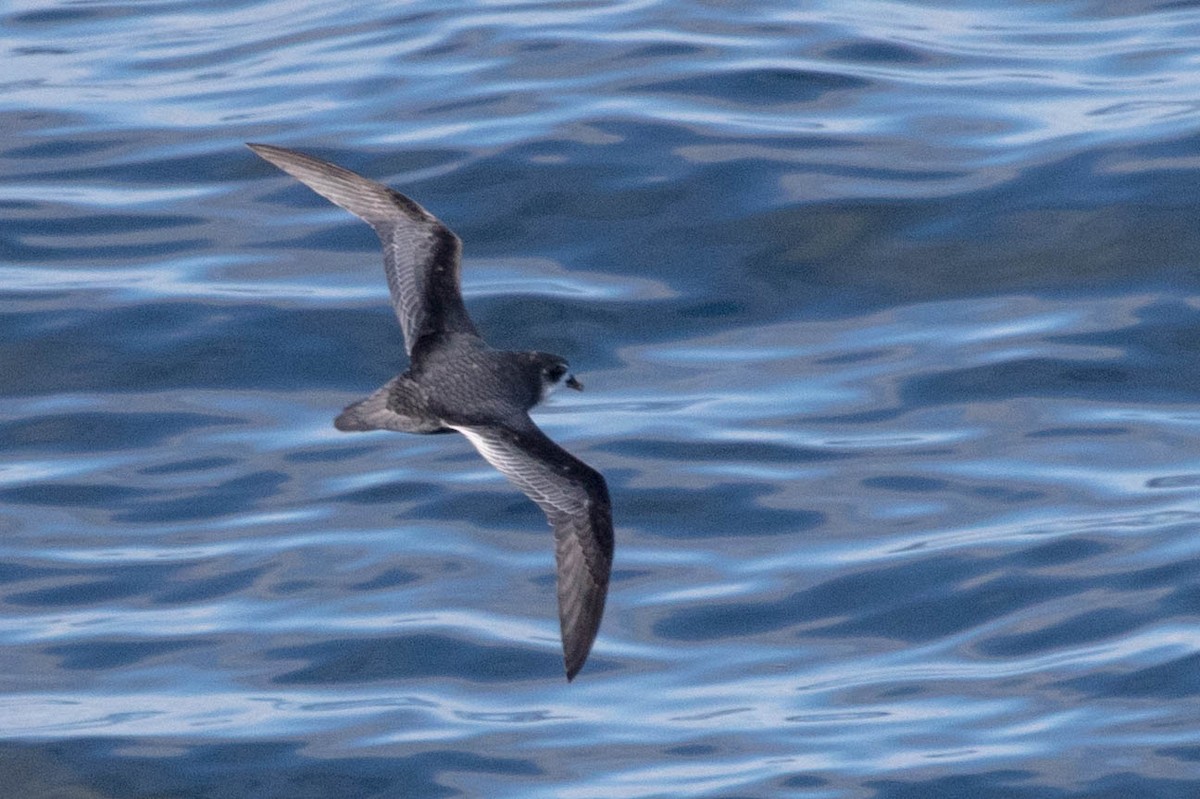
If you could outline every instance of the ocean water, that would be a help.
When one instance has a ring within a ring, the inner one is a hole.
[[[15,797],[144,799],[358,797],[970,799],[1200,796],[1200,6],[1175,2],[549,2],[13,1],[0,14],[0,793]],[[539,511],[457,437],[337,433],[331,418],[406,366],[371,230],[252,155],[245,140],[309,150],[406,191],[465,239],[464,286],[470,312],[493,345],[565,354],[588,390],[557,396],[534,416],[550,434],[609,478],[618,550],[607,613],[592,659],[571,685],[562,675],[550,534]]]

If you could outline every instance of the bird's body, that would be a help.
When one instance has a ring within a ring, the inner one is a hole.
[[[613,538],[610,501],[604,477],[554,443],[532,421],[527,413],[560,384],[580,389],[565,359],[548,353],[500,351],[487,346],[465,310],[459,283],[460,241],[453,232],[412,200],[382,185],[320,159],[276,146],[249,144],[257,154],[372,225],[380,237],[391,298],[404,335],[411,367],[369,396],[347,407],[334,421],[342,431],[388,430],[424,434],[460,431],[489,462],[540,506],[554,530],[558,578],[558,599],[567,679],[573,679],[587,658],[601,621],[611,569]]]

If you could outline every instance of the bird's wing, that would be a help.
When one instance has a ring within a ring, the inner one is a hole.
[[[554,531],[557,566],[557,590],[565,667],[568,680],[572,680],[584,664],[598,631],[604,607],[611,570],[613,550],[613,530],[609,494],[603,476],[564,450],[543,433],[527,416],[514,425],[453,426],[467,437],[483,457],[541,507]]]
[[[403,332],[407,351],[410,356],[417,342],[428,333],[460,332],[478,335],[465,309],[460,286],[460,264],[461,242],[453,232],[416,202],[385,186],[323,160],[285,148],[262,144],[247,144],[255,153],[297,179],[322,196],[366,221],[374,228],[382,243],[386,275],[393,305]]]

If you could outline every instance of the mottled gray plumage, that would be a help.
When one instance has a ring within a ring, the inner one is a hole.
[[[541,507],[553,529],[556,543],[557,591],[567,680],[573,679],[587,659],[602,617],[612,563],[613,533],[609,495],[602,475],[558,446],[536,426],[527,413],[560,383],[581,390],[565,359],[548,353],[496,351],[482,340],[465,310],[460,287],[460,239],[413,200],[373,181],[312,156],[270,145],[248,144],[253,151],[326,198],[368,222],[380,237],[391,299],[403,332],[411,367],[366,398],[347,407],[334,422],[343,431],[389,430],[424,434],[459,431],[488,461]]]

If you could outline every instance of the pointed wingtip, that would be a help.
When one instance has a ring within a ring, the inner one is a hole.
[[[259,157],[284,171],[288,171],[284,165],[288,160],[303,155],[278,146],[259,143],[245,142],[246,146]]]
[[[300,160],[312,158],[304,154],[274,145],[250,142],[245,142],[246,146],[258,156],[287,172],[282,164],[288,161]]]
[[[592,643],[595,637],[594,629],[585,642],[580,639],[577,633],[573,634],[569,631],[564,631],[563,644],[563,661],[565,674],[568,682],[573,681],[583,668],[590,654]]]

